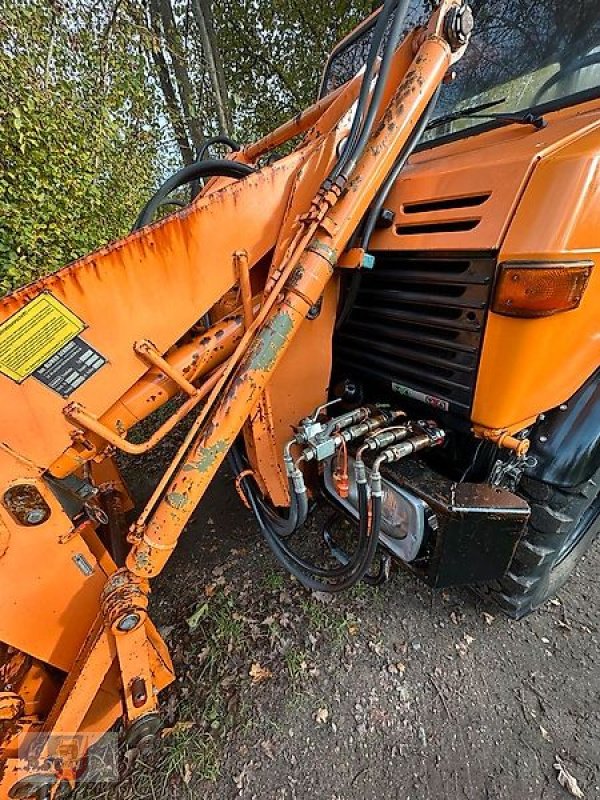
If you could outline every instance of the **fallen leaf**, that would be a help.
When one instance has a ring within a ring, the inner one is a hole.
[[[333,594],[326,592],[314,591],[310,594],[314,600],[323,604],[329,604],[333,602],[334,598]]]
[[[187,619],[187,623],[191,631],[195,630],[203,617],[205,616],[209,609],[208,603],[204,603]]]
[[[551,739],[550,735],[546,729],[540,724],[539,726],[541,734],[544,740],[551,743]]]
[[[267,757],[271,761],[275,760],[275,756],[272,749],[272,743],[268,740],[263,740],[261,743],[261,748]]]
[[[491,625],[495,619],[495,617],[487,612],[483,612],[483,616],[486,623],[486,624]]]
[[[269,669],[262,666],[258,662],[254,662],[250,668],[249,673],[253,684],[258,684],[264,682],[272,677],[272,673]]]
[[[467,656],[469,646],[475,641],[474,637],[473,637],[465,633],[463,639],[457,643],[455,643],[455,647],[458,653],[461,658]]]
[[[360,629],[358,624],[352,624],[348,626],[348,634],[353,637],[358,635]]]
[[[566,768],[560,758],[557,755],[555,758],[554,769],[557,770],[557,779],[560,785],[564,788],[574,797],[583,799],[584,795],[575,778]]]
[[[209,584],[205,585],[204,590],[206,597],[210,598],[214,596],[216,592],[217,589],[216,584],[212,583],[214,584]]]
[[[181,721],[176,723],[173,727],[169,727],[165,728],[161,731],[161,738],[166,738],[177,733],[186,731],[194,727],[194,723],[190,721]]]
[[[368,644],[370,650],[374,652],[378,656],[383,656],[384,648],[382,643],[378,641],[370,641]]]
[[[329,712],[327,708],[319,708],[315,714],[315,719],[317,723],[321,724],[325,724],[329,717]]]
[[[186,762],[184,766],[184,770],[183,779],[184,783],[188,786],[191,781],[193,776],[193,772],[191,766]]]
[[[251,763],[245,765],[240,773],[236,776],[234,776],[234,782],[239,791],[243,789],[244,784],[247,779],[249,771],[251,767]]]

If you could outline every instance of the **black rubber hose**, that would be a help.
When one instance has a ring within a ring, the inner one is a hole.
[[[159,189],[142,210],[132,230],[138,230],[151,223],[157,210],[170,193],[182,186],[203,178],[214,177],[227,177],[240,179],[256,172],[256,168],[242,163],[223,159],[209,159],[197,162],[181,169],[168,179]]]
[[[210,148],[216,145],[221,145],[225,146],[234,152],[239,152],[241,149],[241,145],[229,137],[224,135],[220,135],[208,139],[203,142],[196,155],[196,161],[203,161],[209,154]]]
[[[345,518],[339,511],[335,511],[325,524],[323,530],[323,537],[333,556],[342,564],[347,564],[351,557],[341,548],[337,546],[329,529],[334,521]],[[380,559],[379,567],[376,575],[367,574],[362,578],[363,582],[372,587],[382,586],[388,580],[391,560],[390,556],[386,555]]]
[[[413,131],[380,190],[369,212],[363,228],[360,247],[367,251],[383,206],[393,186],[424,133],[434,111],[441,89],[441,84],[432,97],[421,117],[417,126]]]
[[[306,561],[290,550],[262,516],[254,495],[249,498],[265,539],[274,554],[281,564],[309,590],[330,593],[336,593],[347,590],[363,579],[370,569],[377,549],[381,519],[381,498],[374,498],[373,502],[371,531],[368,531],[368,502],[366,485],[359,485],[360,533],[359,537],[362,541],[349,564],[330,569],[325,569]],[[315,579],[315,575],[325,578],[325,581]],[[364,543],[366,537],[366,547]]]
[[[342,578],[352,573],[361,562],[365,554],[368,542],[368,503],[367,494],[365,489],[364,496],[359,492],[359,522],[358,543],[356,551],[347,563],[332,568],[321,567],[304,559],[292,550],[283,542],[279,542],[283,555],[299,569],[319,577],[331,579]]]
[[[352,587],[357,582],[360,580],[360,573],[346,570],[342,578],[333,583],[315,579],[312,575],[312,570],[308,571],[299,568],[287,555],[280,541],[268,527],[263,526],[262,528],[265,539],[276,557],[280,562],[293,576],[297,578],[302,585],[309,590],[330,593],[336,593]],[[366,553],[361,561],[366,561]]]
[[[242,146],[234,140],[224,135],[219,135],[205,140],[197,152],[196,157],[196,162],[204,160],[209,156],[210,148],[216,145],[222,145],[227,147],[234,152],[239,152]],[[199,179],[195,179],[191,184],[190,189],[190,200],[193,201],[199,193],[202,187]]]
[[[365,109],[368,102],[376,63],[390,17],[399,0],[386,0],[379,14],[370,46],[356,109],[350,132],[346,140],[343,152],[329,177],[330,181],[335,181],[343,171],[361,136],[365,115]]]
[[[309,512],[309,508],[308,497],[306,492],[299,493],[295,491],[294,483],[290,478],[289,485],[289,490],[291,502],[289,514],[287,518],[283,518],[265,503],[260,496],[256,495],[256,500],[261,510],[262,514],[266,517],[278,536],[286,538],[292,535],[299,527],[305,523]]]
[[[386,583],[389,579],[390,571],[390,564],[391,560],[389,555],[381,557],[379,567],[376,575],[366,574],[363,576],[362,581],[372,588],[379,587]]]
[[[382,61],[375,86],[358,142],[343,167],[338,174],[347,180],[351,176],[368,143],[387,83],[393,59],[402,31],[409,5],[409,0],[399,0],[389,37],[384,50]]]
[[[315,591],[336,592],[349,588],[359,581],[369,570],[375,553],[377,542],[373,546],[373,540],[368,540],[368,504],[366,484],[363,491],[359,491],[360,528],[358,549],[350,564],[344,567],[325,569],[304,560],[286,546],[272,526],[270,519],[265,518],[264,512],[265,506],[246,477],[241,480],[243,489],[265,539],[276,557],[285,568],[307,588]],[[235,475],[239,475],[245,469],[238,449],[234,446],[229,452],[228,460]],[[315,580],[310,574],[316,574],[333,580],[337,578],[345,579],[333,584]],[[354,572],[358,568],[358,577],[354,578]]]
[[[436,105],[441,89],[440,85],[432,98],[421,118],[418,125],[412,133],[376,198],[366,217],[358,246],[364,250],[368,250],[372,236],[376,228],[378,220],[385,202],[393,186],[419,142],[428,125]],[[356,301],[361,284],[362,270],[354,270],[350,279],[350,284],[344,298],[343,306],[337,317],[335,328],[336,332],[340,330],[348,318]]]

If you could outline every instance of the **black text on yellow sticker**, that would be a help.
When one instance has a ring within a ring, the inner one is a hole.
[[[81,320],[51,294],[43,293],[34,299],[0,325],[0,373],[20,383],[34,373],[40,366],[59,351],[63,346],[81,333],[85,326]]]

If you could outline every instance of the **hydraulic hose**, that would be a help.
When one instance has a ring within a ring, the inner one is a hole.
[[[240,179],[256,172],[256,168],[242,163],[224,159],[207,159],[182,168],[165,182],[143,208],[132,230],[137,231],[152,222],[154,216],[158,209],[171,192],[182,186],[203,178],[214,177],[227,177]]]
[[[379,14],[370,46],[356,109],[350,132],[346,140],[344,150],[332,172],[329,178],[333,183],[342,173],[360,138],[365,116],[365,109],[368,103],[376,63],[390,17],[398,0],[386,0]]]
[[[246,495],[268,545],[283,566],[308,589],[330,593],[344,591],[359,582],[370,570],[377,548],[381,518],[381,508],[377,509],[377,497],[373,505],[371,526],[369,530],[368,499],[366,481],[359,485],[358,495],[359,513],[359,544],[356,552],[348,564],[329,569],[320,567],[301,558],[285,544],[273,523],[273,512],[266,506],[245,477],[241,482]],[[240,475],[244,465],[236,447],[230,451],[229,461],[235,473]],[[295,503],[299,502],[291,482],[292,500],[289,519],[282,522],[291,524],[297,512],[294,508]],[[298,510],[300,519],[304,512],[304,500]],[[315,575],[335,582],[328,582],[314,579]]]
[[[216,145],[222,145],[234,152],[239,152],[241,149],[241,145],[237,142],[229,137],[224,135],[220,135],[208,139],[202,144],[197,153],[196,160],[198,162],[206,159],[209,154],[210,148]]]
[[[336,544],[330,529],[331,525],[338,519],[343,519],[345,516],[336,510],[323,526],[323,539],[334,557],[340,564],[346,564],[350,561],[348,554]],[[362,579],[364,583],[372,587],[376,587],[382,585],[387,581],[389,577],[391,558],[389,555],[381,556],[378,570],[376,575],[365,574]]]
[[[419,142],[429,123],[437,102],[442,87],[438,87],[422,116],[418,125],[412,133],[403,150],[377,196],[366,217],[358,246],[364,250],[368,250],[370,242],[377,225],[382,209],[393,186]],[[347,320],[356,301],[362,280],[362,270],[353,270],[350,280],[350,284],[346,292],[343,304],[336,321],[335,330],[339,331]]]
[[[436,105],[442,87],[439,86],[427,106],[404,148],[381,188],[369,212],[363,229],[360,246],[364,249],[368,249],[371,239],[384,204],[392,188],[420,140],[426,129]]]
[[[334,582],[327,582],[315,579],[312,575],[317,573],[312,564],[310,570],[300,569],[287,555],[281,543],[268,528],[263,528],[263,534],[275,555],[291,574],[295,576],[307,589],[329,593],[336,593],[347,590],[359,582],[370,569],[378,544],[381,519],[381,500],[376,498],[373,502],[371,526],[369,530],[367,547],[362,549],[357,563],[355,557],[349,565],[336,568],[328,572],[327,577],[340,577]],[[366,485],[359,489],[359,507],[365,510],[368,506]],[[362,513],[360,526],[368,526],[368,513]]]
[[[384,50],[382,61],[375,86],[361,132],[355,147],[344,160],[342,168],[336,168],[337,175],[345,180],[349,179],[364,151],[368,143],[387,83],[396,48],[400,39],[410,0],[400,0],[396,4],[396,10],[389,37]],[[342,159],[347,154],[345,149]]]
[[[196,162],[202,161],[208,158],[211,147],[218,145],[224,146],[235,152],[241,151],[241,145],[226,135],[219,135],[205,140],[197,152],[196,157]],[[202,187],[199,178],[191,182],[190,191],[191,200],[194,200],[199,193]]]
[[[287,518],[283,518],[271,508],[257,495],[256,500],[264,518],[268,520],[271,526],[278,536],[286,538],[292,535],[299,527],[305,523],[308,516],[309,509],[308,498],[306,490],[298,491],[292,479],[289,480],[289,489],[291,501],[289,514]]]

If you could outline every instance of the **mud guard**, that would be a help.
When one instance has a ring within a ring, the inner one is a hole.
[[[536,426],[530,453],[535,459],[536,464],[526,470],[529,476],[561,488],[572,488],[589,480],[597,469],[600,462],[600,369],[598,369],[566,403],[548,413],[543,421]]]

